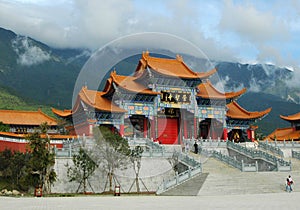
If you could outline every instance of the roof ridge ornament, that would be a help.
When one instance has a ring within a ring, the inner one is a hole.
[[[183,62],[183,57],[181,55],[177,54],[176,56],[176,60],[179,60],[177,61]]]
[[[142,55],[144,58],[149,57],[149,51],[147,50],[145,51],[143,51]]]

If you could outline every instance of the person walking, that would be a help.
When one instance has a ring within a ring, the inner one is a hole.
[[[286,180],[286,191],[288,192],[292,192],[293,189],[292,186],[294,182],[291,176],[292,175],[289,175]]]

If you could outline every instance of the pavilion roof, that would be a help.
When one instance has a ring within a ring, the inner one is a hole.
[[[282,119],[290,122],[291,121],[300,121],[300,112],[292,115],[285,116],[281,115],[280,116]]]
[[[246,88],[244,88],[241,90],[237,92],[227,92],[223,93],[219,91],[212,85],[210,81],[206,81],[198,85],[198,89],[199,91],[197,95],[198,96],[207,99],[233,99],[238,97],[244,93],[246,92]]]
[[[287,127],[289,128],[279,128],[274,131],[266,137],[265,138],[264,140],[268,140],[274,141],[275,139],[279,141],[288,140],[300,140],[300,130],[295,130],[291,127]]]
[[[44,113],[39,109],[38,111],[30,111],[10,110],[0,110],[0,122],[3,122],[4,124],[13,125],[29,125],[38,126],[45,122],[50,126],[56,126],[57,124],[56,119],[52,118]]]
[[[116,112],[120,113],[127,112],[127,111],[117,106],[116,104],[104,97],[102,96],[106,93],[87,89],[87,87],[83,87],[79,93],[78,95],[83,102],[89,106],[95,108],[95,109],[110,112]]]
[[[52,112],[57,115],[61,117],[68,117],[72,116],[72,110],[61,110],[53,108],[51,108]]]
[[[131,92],[140,93],[150,95],[155,95],[159,94],[158,92],[154,92],[150,89],[139,83],[135,81],[137,77],[129,76],[118,75],[115,70],[111,74],[111,82],[110,80],[109,83],[110,85],[112,81],[121,88]],[[108,87],[105,88],[106,92]]]
[[[216,68],[208,72],[195,72],[186,65],[181,56],[177,55],[175,59],[164,58],[154,57],[150,56],[148,50],[147,52],[143,52],[142,56],[136,69],[135,75],[136,77],[140,77],[145,71],[148,67],[159,74],[165,75],[170,77],[176,77],[188,79],[202,79],[207,78],[216,72]]]
[[[261,118],[268,114],[271,110],[271,108],[269,108],[263,111],[259,112],[250,112],[241,107],[236,101],[234,101],[228,104],[227,105],[228,110],[226,114],[227,117],[235,119],[256,119]]]

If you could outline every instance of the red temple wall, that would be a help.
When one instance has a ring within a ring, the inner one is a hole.
[[[12,151],[18,151],[24,153],[29,150],[29,147],[27,142],[18,142],[4,141],[0,140],[0,152],[6,150],[4,149],[8,149]],[[58,148],[62,148],[63,146],[63,144],[61,143],[51,143],[51,146]]]

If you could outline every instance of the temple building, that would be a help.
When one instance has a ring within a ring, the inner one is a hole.
[[[300,139],[300,112],[295,114],[287,116],[280,115],[280,118],[287,121],[291,124],[291,127],[283,128],[278,128],[266,137],[264,140],[273,141],[275,140],[280,141],[291,141],[291,140],[295,141],[299,141]]]
[[[52,109],[53,113],[73,123],[73,132],[79,135],[92,135],[93,126],[104,125],[116,130],[123,136],[127,138],[148,138],[163,144],[181,144],[183,139],[201,138],[206,139],[210,138],[215,139],[228,139],[236,142],[247,141],[253,141],[255,137],[255,128],[254,123],[268,114],[272,108],[259,112],[250,112],[244,109],[236,102],[237,98],[246,92],[246,88],[236,92],[227,92],[223,93],[216,89],[208,78],[217,72],[216,68],[206,72],[195,72],[186,64],[181,56],[177,55],[174,59],[155,57],[151,56],[148,51],[143,53],[132,76],[119,75],[115,70],[111,72],[103,91],[91,90],[86,86],[82,87],[79,93],[75,104],[72,110],[63,110]]]
[[[25,139],[27,135],[35,131],[40,130],[40,125],[46,122],[48,126],[47,135],[50,139],[51,145],[61,149],[63,145],[63,140],[74,138],[77,136],[61,134],[57,121],[53,118],[49,116],[44,113],[39,109],[38,111],[31,111],[9,110],[0,110],[0,121],[2,128],[0,131],[0,151],[7,149],[14,151],[26,152],[28,143]],[[44,138],[43,134],[41,137]]]

